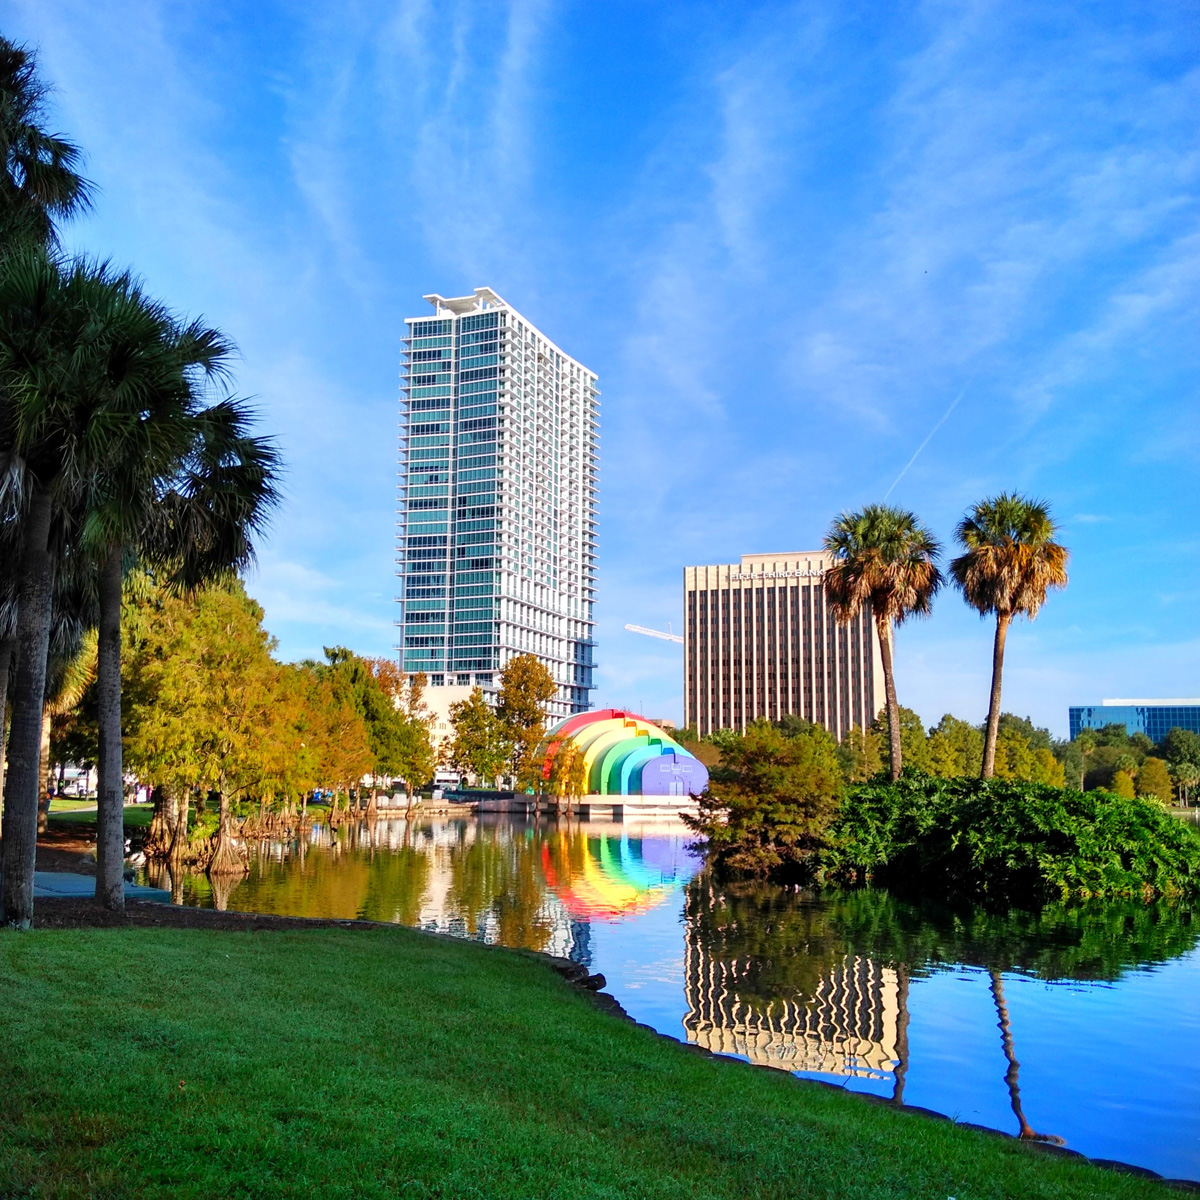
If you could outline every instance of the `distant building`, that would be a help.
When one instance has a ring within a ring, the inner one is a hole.
[[[1160,742],[1171,728],[1178,727],[1200,733],[1200,699],[1103,699],[1099,705],[1069,707],[1070,736],[1073,741],[1082,729],[1097,730],[1109,724],[1124,724],[1129,735],[1139,732],[1146,734],[1154,742]]]
[[[477,288],[471,297],[425,296],[435,315],[407,318],[401,390],[399,495],[397,509],[397,572],[401,579],[401,653],[404,670],[428,674],[431,706],[439,689],[481,687],[490,698],[497,692],[499,671],[516,655],[532,652],[548,666],[559,688],[549,713],[557,718],[589,709],[593,670],[599,392],[595,375],[556,346],[489,288]]]
[[[822,581],[831,557],[822,551],[743,555],[739,564],[684,568],[684,670],[685,724],[695,726],[702,737],[720,728],[742,729],[756,718],[775,720],[791,713],[823,726],[840,740],[853,726],[868,727],[884,704],[882,662],[869,605],[847,626],[839,625],[827,610]]]

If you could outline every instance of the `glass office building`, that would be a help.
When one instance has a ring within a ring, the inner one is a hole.
[[[533,653],[549,667],[560,691],[549,707],[552,717],[588,710],[593,678],[599,415],[597,376],[560,349],[489,288],[479,288],[468,297],[425,296],[435,315],[406,319],[401,395],[397,549],[402,663],[406,672],[426,671],[432,688],[477,686],[494,696],[500,671],[516,654]]]
[[[1200,733],[1200,699],[1105,699],[1098,705],[1069,707],[1069,728],[1072,741],[1082,729],[1098,729],[1110,724],[1124,724],[1129,735],[1139,732],[1144,733],[1155,742],[1160,742],[1171,728],[1178,727]]]

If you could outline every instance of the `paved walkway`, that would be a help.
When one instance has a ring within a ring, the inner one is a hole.
[[[95,893],[95,876],[64,872],[36,871],[34,877],[34,898],[58,898],[91,899]],[[170,903],[170,891],[132,884],[127,882],[125,886],[126,899],[149,900]]]

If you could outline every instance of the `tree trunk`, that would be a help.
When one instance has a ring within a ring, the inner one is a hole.
[[[892,628],[890,620],[876,617],[876,625],[880,644],[882,668],[884,674],[885,696],[889,735],[890,767],[891,778],[895,780],[899,778],[902,768],[899,710],[894,678],[892,648]]]
[[[50,759],[50,743],[52,720],[50,712],[44,706],[42,717],[39,758],[38,805],[37,830],[39,834],[45,832],[48,824],[49,807]]]
[[[892,1102],[897,1105],[903,1104],[904,1091],[909,1063],[909,1042],[908,1037],[909,1015],[908,1004],[910,979],[908,964],[900,963],[897,967],[898,1001],[897,1034],[897,1063],[894,1073],[894,1085]]]
[[[993,970],[990,974],[992,994],[998,1017],[998,1023],[1002,1036],[1002,1048],[1008,1065],[1005,1077],[1005,1081],[1009,1091],[1011,1107],[1018,1122],[1020,1139],[1046,1142],[1061,1145],[1066,1141],[1057,1135],[1040,1134],[1029,1125],[1023,1112],[1019,1086],[1019,1063],[1015,1054],[1010,1021],[1000,972]]]
[[[981,777],[990,780],[994,775],[996,750],[998,738],[998,724],[1000,716],[1003,662],[1007,630],[1011,620],[1011,614],[998,612],[994,644],[991,691]]]
[[[116,912],[124,911],[124,862],[122,721],[121,710],[121,616],[123,561],[123,547],[111,547],[101,566],[99,576],[99,620],[96,688],[97,692],[99,749],[98,760],[96,872],[95,900],[101,907]]]
[[[237,848],[233,843],[230,825],[230,807],[228,795],[223,779],[219,794],[219,823],[213,854],[207,869],[210,875],[233,874],[241,874],[246,872],[247,866]]]
[[[13,688],[8,774],[3,815],[2,884],[0,911],[4,924],[30,929],[33,916],[33,887],[36,856],[39,763],[49,637],[51,624],[55,561],[48,542],[53,508],[49,491],[37,485],[26,516],[18,590],[17,666]]]
[[[188,848],[188,827],[191,790],[185,787],[176,802],[176,816],[168,854],[168,860],[176,874],[180,874],[180,865]]]

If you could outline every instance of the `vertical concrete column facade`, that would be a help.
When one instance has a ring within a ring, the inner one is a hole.
[[[830,558],[821,551],[743,556],[739,564],[685,567],[684,574],[684,662],[685,724],[694,725],[702,736],[722,728],[742,729],[758,718],[776,720],[791,713],[827,728],[839,741],[853,726],[864,727],[873,721],[883,703],[882,666],[871,613],[865,609],[850,625],[840,626],[828,612],[822,583]]]

